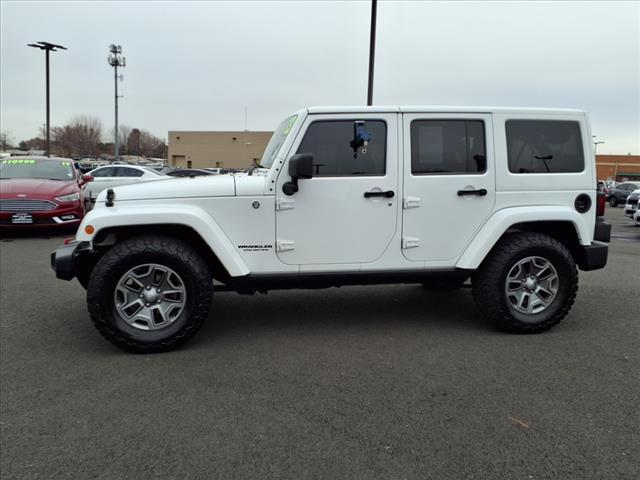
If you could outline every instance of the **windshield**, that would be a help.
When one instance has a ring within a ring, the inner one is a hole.
[[[71,161],[66,161],[31,159],[3,159],[0,164],[0,179],[45,179],[66,181],[73,180],[75,177]]]
[[[287,136],[291,130],[297,118],[295,114],[283,120],[272,136],[270,141],[266,148],[264,153],[260,162],[260,166],[266,168],[270,168]]]

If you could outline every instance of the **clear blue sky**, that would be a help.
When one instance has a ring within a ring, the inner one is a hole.
[[[52,125],[61,125],[78,113],[100,117],[107,131],[113,126],[113,71],[107,63],[108,44],[121,44],[127,59],[122,90],[120,122],[166,137],[168,130],[243,130],[244,110],[247,105],[249,130],[271,130],[286,113],[308,105],[345,105],[366,103],[370,2],[130,2],[1,2],[1,129],[15,141],[35,136],[44,121],[44,54],[25,44],[43,40],[68,46],[68,51],[52,54]],[[640,153],[640,3],[636,2],[379,2],[374,104],[535,106],[580,108],[590,112],[594,134],[607,143],[597,149],[603,153]]]

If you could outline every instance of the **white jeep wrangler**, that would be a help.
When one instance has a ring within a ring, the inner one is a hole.
[[[202,176],[113,188],[99,194],[95,209],[84,218],[74,241],[52,252],[51,262],[59,279],[77,278],[87,290],[88,309],[95,326],[109,341],[127,350],[148,352],[170,349],[190,338],[208,317],[214,289],[251,293],[278,289],[373,284],[420,283],[429,288],[459,288],[469,279],[479,310],[503,329],[519,333],[537,333],[556,325],[570,310],[578,289],[577,266],[586,271],[601,268],[606,264],[610,226],[601,219],[605,197],[598,199],[590,129],[586,113],[575,110],[437,107],[343,107],[303,109],[286,118],[277,128],[260,162],[248,172],[215,176]]]

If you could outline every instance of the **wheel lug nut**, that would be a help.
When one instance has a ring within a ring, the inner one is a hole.
[[[156,291],[157,293],[161,293],[162,290],[158,288]]]
[[[146,307],[150,307],[150,303],[146,303]]]

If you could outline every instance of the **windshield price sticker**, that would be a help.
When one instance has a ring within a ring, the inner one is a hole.
[[[295,115],[290,118],[289,122],[285,128],[283,132],[284,136],[288,135],[288,134],[296,120],[297,116],[296,117]]]
[[[37,163],[36,160],[30,159],[4,159],[6,160],[2,160],[2,164],[21,165],[32,165]]]

